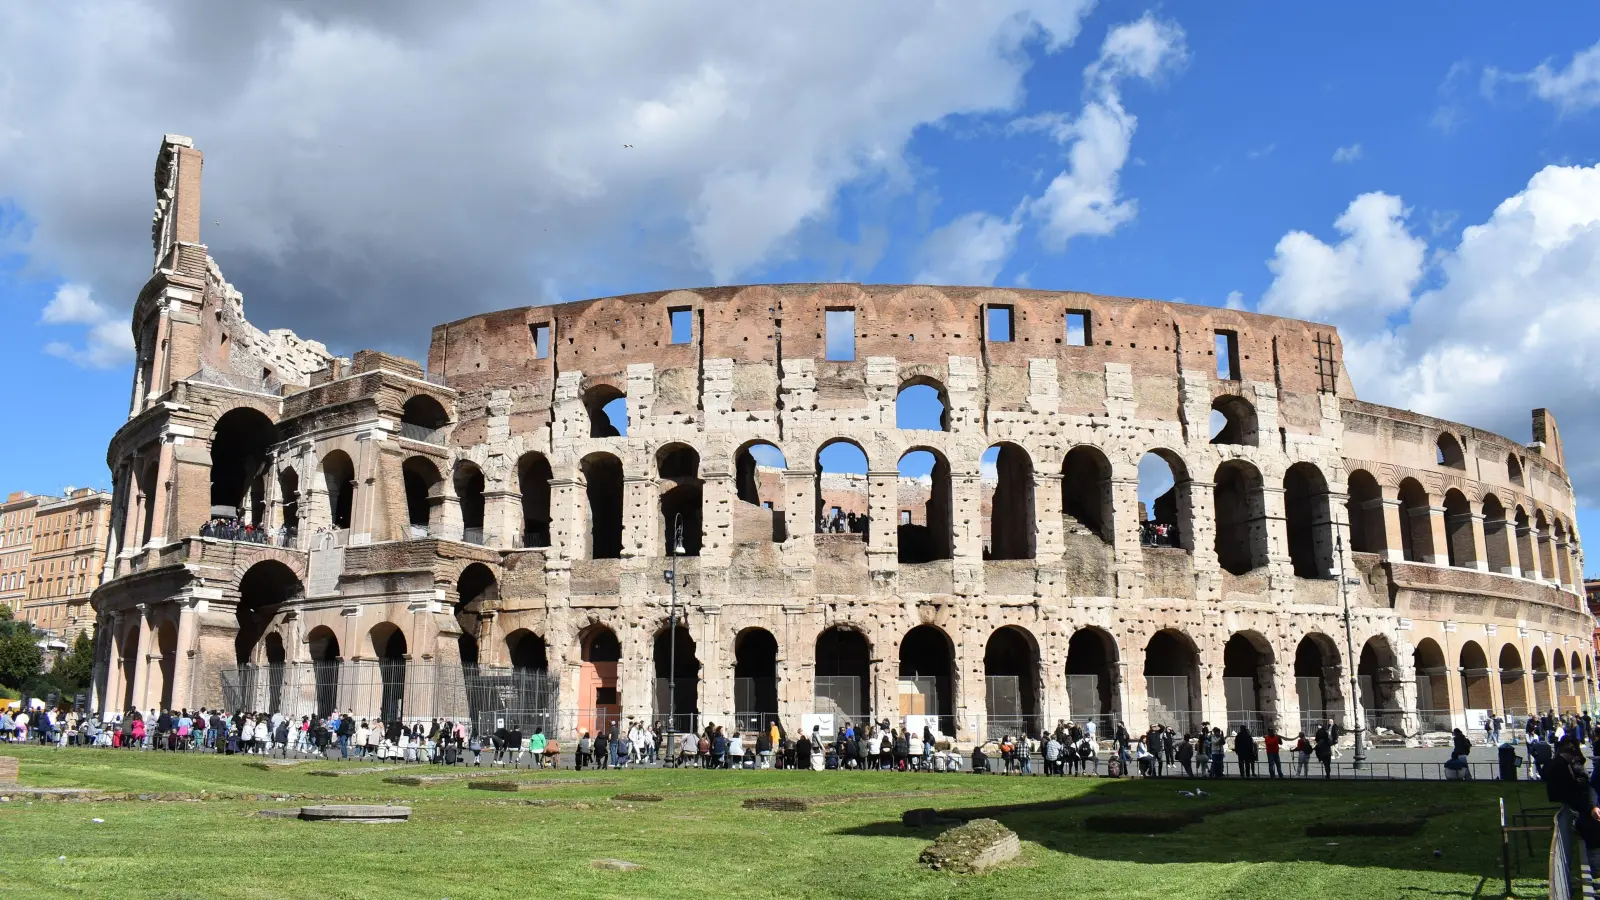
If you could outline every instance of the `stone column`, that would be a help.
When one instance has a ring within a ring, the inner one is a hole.
[[[1522,574],[1526,577],[1536,581],[1542,580],[1543,576],[1539,549],[1540,535],[1536,527],[1531,525],[1517,529],[1518,541],[1525,537],[1530,551],[1528,560],[1520,560]]]
[[[106,630],[96,636],[105,635],[107,650],[106,655],[105,690],[95,707],[103,719],[108,711],[115,709],[120,712],[126,711],[119,708],[126,694],[125,673],[122,654],[127,650],[122,645],[124,638],[124,612],[119,610],[110,613],[104,617]]]
[[[1132,599],[1143,578],[1143,558],[1140,540],[1140,524],[1138,520],[1138,487],[1137,468],[1114,474],[1111,481],[1113,529],[1112,540],[1116,596],[1120,599]],[[1060,516],[1058,511],[1057,521],[1059,529]]]
[[[736,502],[732,477],[725,471],[707,473],[703,479],[701,504],[702,532],[701,567],[725,567],[730,564],[732,552],[732,503]]]
[[[150,612],[142,605],[135,607],[138,618],[138,631],[135,649],[134,704],[142,711],[149,708],[148,695],[150,676],[150,661],[149,654],[151,639],[151,630],[148,616]]]
[[[1064,542],[1062,516],[1061,473],[1045,471],[1035,467],[1033,477],[1036,518],[1036,537],[1035,556],[1038,563],[1059,562],[1064,552]]]
[[[551,524],[550,545],[546,552],[546,568],[568,568],[571,560],[587,557],[587,500],[585,483],[572,478],[551,478]]]
[[[785,565],[808,568],[815,562],[815,543],[812,537],[817,531],[816,496],[816,472],[811,469],[788,469],[781,478],[786,532],[788,539],[783,546],[782,554]]]
[[[1474,544],[1473,561],[1473,568],[1485,572],[1489,572],[1485,519],[1481,513],[1471,513],[1470,518],[1470,535]]]
[[[1409,529],[1410,521],[1397,497],[1384,496],[1381,500],[1383,522],[1386,547],[1382,554],[1385,560],[1391,562],[1405,562],[1403,533]],[[1385,493],[1393,489],[1384,487]]]
[[[1445,526],[1445,510],[1442,506],[1430,505],[1429,506],[1409,511],[1413,517],[1425,515],[1427,519],[1427,526],[1432,545],[1431,551],[1422,561],[1440,565],[1448,565],[1448,538]],[[1423,555],[1419,547],[1419,555]]]
[[[898,571],[898,470],[869,470],[867,474],[869,514],[871,518],[867,546],[867,554],[870,573]]]
[[[177,708],[189,708],[199,705],[193,702],[192,691],[195,664],[193,650],[195,643],[197,624],[197,613],[194,599],[180,597],[179,621],[175,657],[172,707]]]
[[[523,522],[521,503],[522,495],[516,491],[500,489],[486,490],[484,494],[485,511],[484,520],[484,546],[500,549],[516,549],[523,546],[522,526]]]
[[[1514,577],[1520,577],[1522,573],[1519,544],[1517,531],[1513,522],[1503,516],[1498,521],[1497,527],[1493,522],[1486,522],[1486,528],[1492,531],[1497,529],[1503,537],[1506,550],[1506,564],[1499,569],[1500,573]]]
[[[169,530],[174,526],[172,509],[176,506],[171,495],[175,489],[175,451],[169,435],[164,437],[160,446],[158,470],[152,496],[145,501],[153,505],[155,512],[152,518],[152,528],[147,543],[159,546],[167,541]]]

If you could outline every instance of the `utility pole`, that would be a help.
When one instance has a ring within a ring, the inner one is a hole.
[[[1359,685],[1359,660],[1354,654],[1352,616],[1344,571],[1345,555],[1341,535],[1336,534],[1336,558],[1330,573],[1338,580],[1344,620],[1346,644],[1346,663],[1349,676],[1349,694],[1355,719],[1354,727],[1355,747],[1352,767],[1359,770],[1365,762],[1364,715],[1360,702]]]

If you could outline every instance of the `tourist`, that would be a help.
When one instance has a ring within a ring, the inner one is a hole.
[[[1325,779],[1331,779],[1332,743],[1332,737],[1329,729],[1325,724],[1316,730],[1314,740],[1314,752],[1319,763],[1323,766]]]
[[[1194,778],[1194,771],[1192,765],[1194,754],[1194,748],[1190,734],[1185,733],[1175,752],[1175,761],[1182,767],[1187,778]]]
[[[1210,748],[1211,778],[1225,778],[1225,759],[1226,743],[1223,733],[1220,728],[1214,726],[1211,733]]]
[[[541,727],[536,727],[534,733],[529,737],[527,748],[532,759],[532,763],[535,768],[544,768],[546,763],[546,752],[549,742]],[[516,743],[516,754],[520,757],[521,749],[520,740]]]
[[[1280,779],[1284,777],[1280,755],[1282,740],[1274,728],[1269,728],[1267,736],[1263,739],[1269,770],[1269,778],[1276,778]]]
[[[740,769],[744,767],[745,748],[743,739],[738,731],[734,731],[726,741],[727,768]]]
[[[1234,748],[1237,759],[1240,777],[1252,778],[1256,776],[1256,757],[1257,749],[1247,725],[1241,724],[1235,736]]]

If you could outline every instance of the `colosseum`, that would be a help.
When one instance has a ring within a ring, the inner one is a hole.
[[[157,157],[153,271],[132,312],[137,355],[130,414],[107,449],[115,484],[114,534],[96,607],[98,708],[217,707],[428,718],[512,719],[565,735],[620,719],[809,725],[916,716],[962,739],[1070,719],[1180,725],[1248,722],[1291,730],[1324,716],[1402,736],[1480,723],[1484,710],[1578,709],[1594,700],[1593,621],[1583,602],[1574,497],[1554,416],[1533,409],[1529,443],[1356,398],[1334,327],[1231,310],[1061,291],[799,283],[666,291],[480,314],[434,327],[426,365],[372,350],[341,358],[287,330],[258,331],[200,239],[201,155],[186,137],[166,136]]]

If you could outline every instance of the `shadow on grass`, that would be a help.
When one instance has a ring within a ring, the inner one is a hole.
[[[1471,894],[1418,888],[1418,895],[1461,896],[1498,896],[1501,877],[1497,798],[1503,796],[1515,810],[1519,793],[1528,790],[1525,802],[1543,803],[1542,793],[1518,783],[1323,782],[1311,780],[1097,780],[1081,795],[1068,799],[1013,804],[939,808],[939,817],[952,820],[997,819],[1023,839],[1051,851],[1088,858],[1142,863],[1321,862],[1331,865],[1462,874],[1484,879]],[[1195,821],[1169,833],[1156,835],[1099,833],[1085,828],[1085,819],[1110,813],[1180,813],[1189,811],[1203,814]],[[1307,826],[1333,821],[1369,820],[1375,822],[1425,818],[1427,824],[1414,836],[1347,835],[1334,838],[1306,836]],[[913,828],[896,821],[880,821],[840,830],[838,834],[930,840],[950,825],[944,823]],[[1543,877],[1529,864],[1513,876],[1520,879]],[[1183,793],[1204,789],[1208,797],[1183,797]]]

